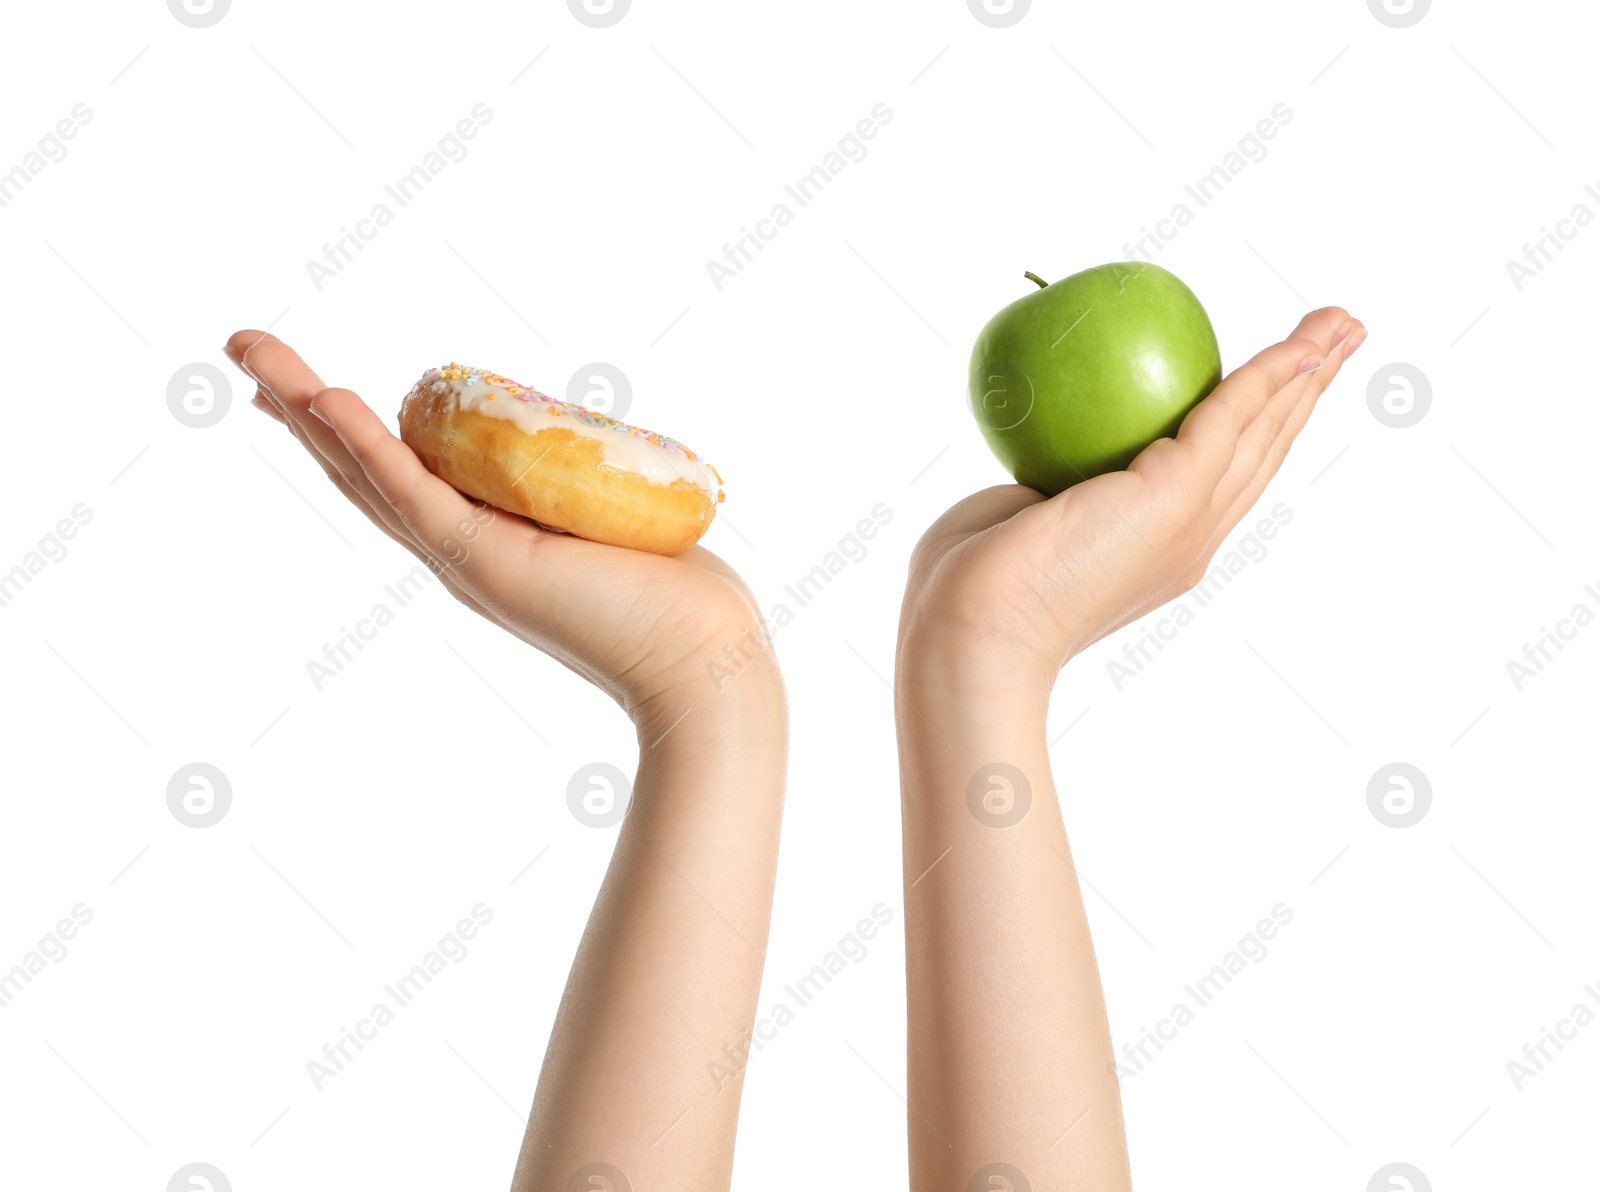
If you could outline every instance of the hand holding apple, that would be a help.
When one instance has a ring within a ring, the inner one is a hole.
[[[1364,341],[1366,330],[1343,310],[1332,306],[1306,315],[1290,338],[1261,352],[1228,376],[1183,418],[1175,437],[1158,439],[1137,454],[1125,471],[1105,472],[1049,498],[1023,484],[989,488],[956,504],[925,533],[914,554],[901,621],[900,672],[909,684],[958,680],[1048,690],[1061,666],[1076,652],[1196,584],[1223,540],[1256,501],[1342,364]]]

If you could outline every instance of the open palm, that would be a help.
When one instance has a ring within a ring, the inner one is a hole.
[[[907,641],[951,643],[1046,685],[1073,654],[1198,583],[1223,539],[1248,512],[1278,468],[1320,396],[1367,332],[1340,307],[1309,313],[1288,339],[1265,350],[1229,375],[1187,415],[1175,437],[1157,440],[1123,471],[1095,477],[1050,498],[1018,484],[987,489],[959,502],[930,527],[914,552],[902,623],[902,651]]]
[[[725,562],[699,546],[673,558],[596,543],[543,529],[521,517],[470,500],[433,475],[353,391],[326,387],[293,350],[268,333],[242,330],[229,339],[227,353],[259,386],[253,403],[287,425],[343,494],[380,528],[422,560],[461,602],[572,668],[611,694],[637,721],[664,701],[681,702],[687,686],[710,682],[708,661],[723,658],[723,645],[760,635],[761,616],[745,584]]]

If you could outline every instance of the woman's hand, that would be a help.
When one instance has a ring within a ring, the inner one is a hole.
[[[1020,485],[993,487],[959,502],[927,531],[914,552],[901,623],[900,663],[907,680],[950,675],[949,666],[980,670],[1048,692],[1059,670],[1073,654],[1197,584],[1225,536],[1247,513],[1277,470],[1319,397],[1367,333],[1339,307],[1307,314],[1290,338],[1261,352],[1231,374],[1185,418],[1176,437],[1157,441],[1142,452],[1125,471],[1096,477],[1049,499]]]
[[[430,473],[353,391],[328,388],[292,349],[267,332],[239,331],[227,342],[227,355],[258,384],[254,404],[287,425],[344,495],[372,521],[426,564],[464,604],[567,665],[612,695],[644,731],[669,725],[699,699],[694,692],[715,687],[710,663],[727,664],[726,646],[734,646],[740,667],[758,671],[762,678],[750,678],[741,668],[738,694],[782,694],[758,607],[741,579],[720,558],[698,547],[671,559],[543,530],[524,518],[470,500]]]
[[[1258,499],[1320,395],[1365,333],[1343,310],[1331,308],[1308,315],[1294,334],[1231,374],[1187,416],[1175,437],[1153,443],[1123,472],[1095,477],[1049,499],[1021,485],[992,488],[960,502],[929,529],[914,552],[902,616],[895,689],[902,784],[907,962],[911,1188],[919,1192],[993,1179],[999,1159],[1040,1187],[1129,1188],[1130,1174],[1112,1043],[1086,914],[1052,776],[1045,729],[1049,690],[1065,660],[1099,638],[1195,584],[1224,538]]]
[[[611,863],[573,965],[541,1073],[513,1186],[530,1190],[590,1184],[585,1172],[623,1170],[636,1187],[728,1187],[740,1096],[706,1080],[706,1061],[752,1030],[770,916],[786,766],[787,726],[782,688],[755,602],[733,571],[704,549],[668,559],[545,531],[522,518],[470,501],[429,472],[352,391],[327,388],[293,351],[265,332],[242,331],[229,340],[227,354],[260,386],[253,403],[286,424],[353,504],[432,569],[461,602],[590,679],[616,698],[635,721],[640,739],[640,764]],[[709,663],[737,661],[738,681],[718,696]]]

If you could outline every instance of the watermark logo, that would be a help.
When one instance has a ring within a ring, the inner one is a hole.
[[[1432,1186],[1427,1177],[1415,1166],[1405,1163],[1391,1163],[1378,1170],[1369,1180],[1368,1192],[1431,1192]]]
[[[1407,28],[1420,22],[1427,14],[1431,6],[1431,0],[1367,0],[1369,9],[1374,17],[1381,23],[1392,28]]]
[[[1004,762],[995,762],[980,768],[969,781],[967,789],[967,803],[974,817],[985,826],[998,829],[1008,828],[1023,821],[1032,805],[1031,783],[1018,767]]]
[[[566,401],[616,420],[622,420],[631,406],[632,391],[630,382],[621,369],[609,363],[595,362],[583,366],[574,373],[567,384]]]
[[[574,819],[590,828],[609,828],[624,819],[631,802],[631,782],[621,769],[609,763],[595,762],[579,768],[570,779],[567,788],[567,802]]]
[[[1395,761],[1379,769],[1368,782],[1367,803],[1374,817],[1379,823],[1392,828],[1407,828],[1421,821],[1427,815],[1432,799],[1431,782],[1417,766]]]
[[[70,955],[68,945],[94,918],[94,911],[82,902],[71,907],[70,916],[61,918],[18,963],[7,970],[0,967],[0,1009],[4,1009],[50,965],[61,963]]]
[[[1376,370],[1367,386],[1367,403],[1374,417],[1385,426],[1395,429],[1409,428],[1423,420],[1431,405],[1432,393],[1430,381],[1417,366],[1405,363],[1393,363]]]
[[[783,1028],[797,1020],[800,1012],[818,999],[823,991],[851,967],[863,963],[870,953],[870,944],[893,920],[893,912],[881,901],[871,908],[870,918],[864,917],[804,974],[783,986],[784,998],[775,1002],[768,1013],[759,1017],[737,1042],[724,1044],[720,1054],[708,1061],[707,1071],[715,1090],[720,1091],[744,1072],[753,1057],[778,1038]]]
[[[1031,1183],[1023,1172],[1011,1164],[998,1162],[987,1164],[974,1173],[967,1185],[968,1192],[1031,1192]]]
[[[1185,596],[1174,601],[1164,615],[1138,626],[1124,642],[1119,656],[1107,660],[1106,669],[1116,691],[1120,692],[1128,682],[1142,674],[1160,653],[1224,590],[1249,567],[1269,557],[1269,544],[1294,518],[1294,511],[1280,502],[1247,533],[1235,541],[1231,548],[1215,556],[1208,570]]]
[[[880,501],[871,508],[869,517],[863,517],[806,573],[783,587],[788,600],[775,603],[767,613],[764,624],[756,628],[744,627],[737,641],[724,642],[720,653],[707,659],[707,670],[715,691],[720,692],[755,660],[765,655],[777,635],[796,620],[798,613],[813,603],[834,580],[852,566],[865,560],[870,552],[869,543],[892,522],[894,511]]]
[[[719,293],[729,281],[740,275],[763,249],[778,237],[780,231],[795,219],[798,210],[805,208],[825,191],[836,178],[868,156],[867,142],[875,139],[881,129],[893,120],[895,114],[885,103],[877,103],[808,171],[783,187],[784,197],[772,205],[767,215],[754,221],[754,228],[742,225],[740,236],[731,243],[723,243],[721,260],[707,259],[706,266],[709,279]]]
[[[221,21],[227,14],[231,5],[231,0],[167,0],[169,11],[179,22],[191,28],[207,28]],[[226,1188],[225,1180],[221,1188]]]
[[[26,152],[18,164],[7,169],[0,165],[0,209],[13,202],[28,185],[49,166],[64,161],[68,154],[66,142],[76,138],[82,126],[92,121],[94,113],[86,104],[78,103],[71,109],[68,117],[61,118],[37,143],[36,148]]]
[[[1198,1020],[1199,1013],[1213,1004],[1234,981],[1251,967],[1262,963],[1272,954],[1269,945],[1294,919],[1294,910],[1281,902],[1272,907],[1268,916],[1259,919],[1255,926],[1208,971],[1183,989],[1186,1000],[1175,1000],[1169,1012],[1156,1021],[1154,1028],[1141,1027],[1138,1040],[1124,1043],[1118,1057],[1108,1062],[1108,1068],[1120,1081],[1141,1075],[1159,1054],[1176,1041],[1184,1028]]]
[[[224,418],[230,408],[232,395],[231,383],[222,370],[213,365],[201,362],[183,366],[174,373],[167,386],[167,405],[174,418],[185,426],[196,429],[212,427]]]
[[[368,643],[373,642],[381,631],[395,620],[397,610],[408,606],[434,580],[435,568],[418,565],[383,589],[390,602],[377,601],[366,616],[356,620],[354,626],[341,625],[339,638],[325,643],[320,657],[306,661],[306,671],[317,693],[322,691],[328,682],[341,675]],[[458,524],[457,530],[469,541],[476,537],[476,527],[492,520],[492,515],[483,518],[481,510]],[[446,551],[458,550],[463,560],[468,551],[452,538],[446,542]]]
[[[730,641],[724,643],[722,654],[709,660],[707,666],[715,691],[721,692],[727,684],[744,672],[747,666],[766,654],[771,646],[771,633],[764,623],[760,628],[760,633],[745,626],[741,636],[736,642]]]
[[[1538,677],[1543,671],[1568,644],[1576,640],[1579,633],[1597,619],[1594,608],[1583,599],[1573,605],[1568,615],[1557,620],[1554,629],[1547,626],[1540,626],[1540,636],[1533,642],[1524,644],[1521,660],[1511,658],[1506,665],[1508,674],[1518,694],[1531,679]],[[1584,594],[1600,607],[1600,584],[1585,585]]]
[[[580,23],[593,28],[604,28],[617,24],[627,15],[631,5],[631,0],[568,0],[568,9]]]
[[[1557,1055],[1578,1038],[1580,1032],[1597,1020],[1596,1006],[1600,1004],[1600,987],[1591,984],[1585,986],[1584,993],[1594,1005],[1580,1001],[1574,1004],[1569,1014],[1556,1022],[1554,1029],[1541,1025],[1537,1041],[1525,1044],[1520,1058],[1507,1061],[1507,1071],[1517,1092],[1522,1092],[1528,1081],[1541,1074]]]
[[[971,387],[971,405],[973,415],[982,426],[992,430],[1008,430],[1021,424],[1030,415],[1035,403],[1035,390],[1030,376],[1020,369],[974,378]]]
[[[612,1165],[598,1162],[588,1164],[573,1173],[566,1186],[568,1192],[631,1192],[631,1185],[624,1173]],[[576,6],[577,0],[571,0]]]
[[[227,1177],[215,1166],[205,1163],[193,1163],[185,1166],[173,1174],[167,1186],[167,1192],[231,1192],[231,1184]]]
[[[970,13],[981,23],[992,28],[1006,28],[1019,23],[1027,14],[1031,6],[1031,0],[967,0]]]
[[[1506,268],[1515,291],[1521,292],[1527,282],[1539,276],[1543,271],[1567,245],[1576,239],[1580,231],[1595,220],[1595,212],[1586,202],[1580,201],[1573,206],[1566,217],[1555,220],[1554,231],[1547,225],[1541,225],[1541,236],[1529,244],[1524,242],[1522,260],[1507,259]],[[1585,193],[1588,198],[1600,202],[1600,187],[1592,183],[1585,186]]]
[[[1138,240],[1124,242],[1122,252],[1125,259],[1130,261],[1137,257],[1149,262],[1178,236],[1181,230],[1196,219],[1197,214],[1215,200],[1252,166],[1265,160],[1269,153],[1268,142],[1275,139],[1282,127],[1293,121],[1294,113],[1286,103],[1279,102],[1236,142],[1236,147],[1227,151],[1211,169],[1183,187],[1185,197],[1174,204],[1166,217],[1155,220],[1154,227],[1142,225]]]
[[[470,152],[468,144],[494,119],[494,112],[485,102],[473,104],[467,116],[461,118],[406,172],[383,186],[384,197],[373,203],[367,214],[341,227],[339,237],[323,244],[321,259],[308,259],[305,264],[308,276],[317,292],[346,269],[366,246],[377,239],[381,231],[394,221],[398,213],[412,203],[450,168],[463,162]],[[460,253],[456,252],[468,269],[476,272]]]
[[[85,504],[79,503],[70,510],[70,518],[59,519],[55,527],[39,540],[36,548],[25,553],[19,563],[6,570],[0,570],[0,608],[8,606],[49,565],[64,560],[69,552],[66,542],[76,537],[79,531],[91,521],[95,514]]]
[[[324,1044],[319,1058],[307,1061],[306,1070],[317,1092],[323,1091],[327,1083],[343,1073],[367,1047],[379,1038],[384,1028],[396,1021],[399,1011],[409,1007],[432,982],[450,967],[463,963],[472,951],[468,945],[493,921],[495,912],[483,902],[476,904],[405,974],[383,987],[383,999],[375,1000],[367,1014],[356,1020],[353,1028],[341,1026],[336,1041]]]
[[[181,768],[172,775],[167,787],[167,804],[174,818],[187,828],[206,828],[212,826],[224,818],[231,806],[232,795],[230,782],[219,768],[208,763],[194,762]]]
[[[441,543],[438,553],[441,557],[427,559],[427,569],[436,576],[451,567],[458,567],[466,561],[471,552],[471,545],[481,534],[482,528],[494,522],[496,518],[495,507],[485,504],[474,504],[473,513],[460,521],[456,528],[456,534],[448,537]],[[402,578],[401,587],[406,582]]]

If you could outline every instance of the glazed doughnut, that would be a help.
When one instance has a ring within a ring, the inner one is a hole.
[[[453,363],[427,372],[403,399],[400,414],[401,437],[430,471],[463,493],[543,525],[599,542],[667,555],[677,555],[696,543],[708,528],[723,497],[720,476],[696,454],[670,438],[620,422],[581,405],[558,400],[502,376]]]

